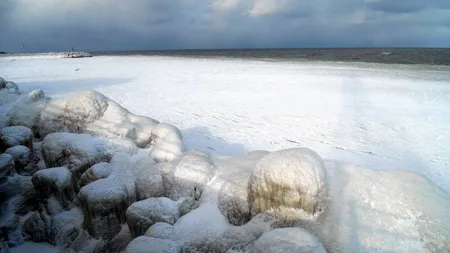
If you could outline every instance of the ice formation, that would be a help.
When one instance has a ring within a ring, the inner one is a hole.
[[[272,211],[286,219],[309,219],[309,216],[314,216],[321,213],[326,207],[328,192],[324,166],[323,161],[314,151],[304,148],[297,148],[278,151],[268,154],[259,160],[254,169],[250,178],[249,185],[249,199],[252,215],[268,211]]]

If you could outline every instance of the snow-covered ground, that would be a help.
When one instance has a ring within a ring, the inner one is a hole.
[[[180,127],[188,148],[228,155],[240,155],[255,149],[275,150],[303,146],[313,149],[325,159],[336,159],[375,169],[407,169],[423,174],[450,193],[450,67],[369,64],[363,63],[276,62],[245,60],[185,58],[138,56],[119,57],[107,56],[77,59],[36,58],[24,59],[0,59],[0,76],[17,83],[22,91],[30,91],[40,88],[51,97],[65,96],[73,92],[86,89],[95,89],[119,103],[133,113],[148,116]]]

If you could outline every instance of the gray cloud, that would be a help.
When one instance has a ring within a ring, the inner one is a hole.
[[[157,49],[197,48],[292,47],[343,47],[366,46],[450,46],[450,1],[446,0],[317,0],[212,0],[131,0],[127,1],[109,0],[80,0],[76,1],[64,0],[0,0],[0,51],[18,52],[23,50],[31,52],[68,50],[72,47],[82,50]],[[23,44],[25,48],[19,48]]]

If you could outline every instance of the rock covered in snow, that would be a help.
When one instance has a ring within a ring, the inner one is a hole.
[[[256,163],[265,155],[270,152],[265,151],[255,151],[250,153],[243,157],[229,158],[223,158],[215,161],[217,167],[220,172],[220,177],[224,179],[224,182],[219,191],[219,201],[218,205],[221,212],[228,219],[231,224],[238,226],[247,223],[252,217],[250,210],[249,195],[249,180]]]
[[[163,165],[165,196],[171,199],[176,200],[182,197],[193,197],[198,200],[200,197],[206,184],[211,180],[214,175],[215,170],[208,157],[206,154],[198,152],[187,152],[174,160]]]
[[[6,149],[5,153],[12,155],[14,157],[15,169],[16,172],[22,175],[30,176],[34,174],[38,169],[36,162],[36,158],[32,155],[31,151],[25,146],[19,145]]]
[[[165,222],[170,224],[174,224],[178,220],[179,216],[179,209],[176,201],[163,197],[159,198],[151,198],[133,203],[126,211],[127,223],[129,227],[131,233],[133,237],[137,237],[144,234],[151,226],[157,222]]]
[[[25,126],[29,128],[34,130],[36,127],[38,117],[44,107],[46,100],[44,93],[40,88],[31,92],[25,95],[22,95],[14,105],[8,112],[7,115],[10,119],[10,124],[14,126]]]
[[[318,238],[301,228],[280,228],[265,233],[255,241],[249,253],[295,253],[299,252],[310,253],[325,253],[327,252],[321,243]]]
[[[50,238],[54,241],[51,242],[56,245],[60,250],[64,252],[68,252],[72,251],[79,252],[83,250],[80,249],[86,249],[90,248],[89,242],[90,240],[92,244],[92,238],[88,236],[83,228],[83,212],[79,208],[75,207],[67,211],[61,212],[54,215],[51,222]],[[91,251],[83,251],[85,252],[93,252]]]
[[[122,252],[124,252],[124,251],[127,246],[134,238],[131,234],[127,225],[122,225],[122,228],[120,232],[109,241],[96,251],[94,252],[99,253]]]
[[[3,181],[0,185],[0,204],[2,204],[8,200],[8,199],[25,194],[28,192],[32,193],[33,185],[31,179],[31,177],[27,176],[23,176],[18,174],[15,174],[8,176],[5,181]]]
[[[15,172],[14,170],[15,166],[14,162],[14,158],[12,155],[5,153],[4,154],[0,154],[0,183],[2,183],[7,180],[7,177]]]
[[[33,212],[25,216],[23,224],[22,232],[26,240],[30,240],[34,242],[49,242],[50,238],[51,218],[42,208],[41,210]]]
[[[28,128],[23,126],[9,126],[11,127],[6,127],[0,130],[0,152],[4,152],[7,149],[18,145],[22,145],[27,147],[31,150],[33,150],[33,135],[32,130]]]
[[[101,162],[108,161],[112,158],[114,154],[122,152],[129,154],[133,154],[137,152],[137,148],[131,140],[125,139],[107,139],[100,137],[96,137],[86,134],[60,133],[52,133],[45,137],[41,145],[42,154],[48,168],[49,167],[67,166],[75,176],[76,182],[85,171],[95,164]]]
[[[181,247],[176,243],[172,241],[166,239],[162,239],[144,236],[140,236],[132,241],[126,248],[125,252],[128,253],[178,253],[183,252]]]
[[[99,179],[105,178],[109,176],[111,172],[111,168],[109,164],[110,163],[102,162],[97,164],[96,164],[91,167],[82,174],[79,181],[79,188],[80,188],[90,183]]]
[[[297,148],[277,151],[269,154],[259,160],[250,178],[249,187],[249,196],[250,208],[253,215],[267,211],[273,212],[287,220],[307,220],[315,217],[324,210],[328,200],[328,191],[325,171],[323,161],[314,151],[304,148]]]
[[[69,207],[70,201],[72,201],[74,196],[74,191],[72,174],[68,168],[64,167],[57,167],[55,168],[43,169],[36,172],[32,177],[32,181],[36,191],[40,193],[45,199],[53,195],[57,199],[61,206],[65,208]]]
[[[151,155],[155,161],[160,162],[164,162],[171,161],[180,155],[184,152],[184,146],[182,137],[181,133],[175,126],[168,124],[158,124],[152,129],[151,135],[150,142],[148,146],[150,149]]]
[[[1,76],[0,78],[0,89],[2,89],[6,88],[6,82]]]
[[[134,168],[135,178],[135,182],[136,200],[142,200],[154,197],[160,197],[164,196],[164,189],[163,178],[160,166],[156,165],[154,160],[151,157],[147,156],[139,159],[131,166]]]
[[[37,125],[37,130],[41,136],[45,136],[51,133],[58,132],[87,133],[97,136],[101,136],[109,138],[114,137],[127,138],[133,141],[138,147],[142,148],[149,146],[154,157],[162,161],[167,161],[172,159],[177,155],[182,153],[184,149],[181,135],[178,129],[172,125],[162,124],[155,120],[147,117],[134,115],[127,110],[97,91],[91,90],[78,92],[66,98],[60,99],[54,99],[45,105],[40,115]]]
[[[80,203],[82,207],[84,215],[84,222],[90,234],[97,238],[110,239],[120,232],[121,228],[120,224],[126,221],[126,210],[129,205],[128,191],[124,183],[114,177],[107,177],[93,182],[81,188],[79,195]]]
[[[9,90],[13,93],[18,94],[20,94],[19,88],[18,88],[17,84],[11,81],[8,81],[7,83],[6,81],[5,88]]]

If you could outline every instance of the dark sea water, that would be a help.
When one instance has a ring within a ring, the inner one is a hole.
[[[117,51],[89,52],[94,56],[106,55],[111,56],[139,55],[158,56],[165,56],[213,58],[227,58],[256,59],[278,61],[325,61],[348,62],[372,62],[377,63],[410,64],[443,65],[450,66],[450,48],[365,48],[343,49],[328,49],[233,49],[211,50],[163,50],[159,51],[155,50],[133,51]]]

